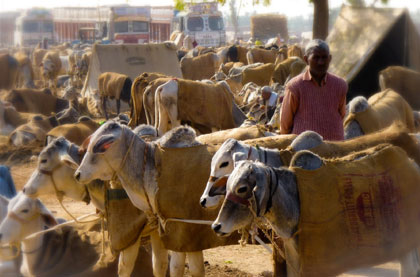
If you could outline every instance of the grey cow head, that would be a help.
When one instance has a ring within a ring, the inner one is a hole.
[[[79,152],[78,154],[79,147],[73,144],[63,137],[59,137],[51,141],[41,152],[38,157],[38,165],[25,185],[22,191],[27,195],[34,198],[40,195],[51,193],[56,193],[55,188],[61,193],[75,200],[80,201],[84,200],[88,196],[85,187],[77,183],[73,177],[75,170],[80,162]]]
[[[253,210],[256,216],[260,216],[266,211],[270,194],[268,187],[272,181],[272,177],[268,167],[260,163],[246,160],[240,162],[236,165],[227,182],[227,186],[226,197],[218,216],[212,226],[213,230],[219,235],[227,235],[236,230],[243,228],[252,223],[254,217]]]
[[[104,124],[93,133],[90,139],[90,141],[87,147],[87,151],[80,165],[75,173],[76,180],[85,184],[97,179],[105,181],[111,180],[115,173],[119,168],[123,159],[123,155],[127,154],[122,152],[121,147],[131,142],[124,140],[124,129],[129,128],[111,120]]]

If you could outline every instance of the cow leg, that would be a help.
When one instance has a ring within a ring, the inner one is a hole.
[[[165,277],[168,265],[168,251],[165,249],[157,231],[156,231],[151,234],[152,256],[153,272],[154,276],[159,277]]]
[[[248,63],[248,64],[252,64],[254,63],[253,59],[253,56],[251,52],[252,51],[248,51],[246,55],[246,56]]]
[[[420,266],[419,261],[418,250],[414,249],[400,259],[400,276],[403,277],[413,277],[420,276]]]
[[[105,97],[101,97],[102,106],[103,110],[106,120],[110,119],[108,117],[108,115],[106,109],[106,104],[107,98]]]
[[[120,113],[120,99],[116,99],[117,114],[117,117]]]
[[[204,264],[203,252],[202,251],[199,251],[195,252],[187,252],[187,253],[189,268],[192,277],[200,277],[205,275]]]
[[[184,276],[185,266],[185,262],[186,256],[185,252],[179,252],[171,251],[170,270],[170,276],[173,277],[180,277]]]
[[[130,277],[135,265],[141,243],[141,236],[139,236],[136,242],[132,245],[120,252],[119,258],[118,271],[118,276],[121,277]]]

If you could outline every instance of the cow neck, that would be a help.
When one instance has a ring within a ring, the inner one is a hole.
[[[26,264],[26,266],[30,272],[32,274],[36,272],[36,268],[39,263],[40,257],[42,257],[42,250],[44,242],[44,235],[43,235],[32,238],[26,239],[21,242],[22,246],[22,250],[21,251],[23,255],[22,256],[23,259],[22,264]]]
[[[133,137],[129,138],[132,143],[131,150],[129,150],[129,145],[124,145],[122,152],[125,153],[125,161],[116,173],[123,187],[136,207],[144,211],[148,210],[151,208],[146,189],[145,188],[144,178],[146,167],[146,158],[151,155],[152,150],[148,143],[137,137],[135,134],[131,133]],[[143,159],[139,159],[139,153],[143,153]],[[124,131],[124,137],[128,137],[126,135],[129,131]],[[138,192],[142,197],[140,198]]]

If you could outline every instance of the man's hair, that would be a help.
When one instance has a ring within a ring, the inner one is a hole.
[[[308,56],[316,49],[324,50],[328,52],[328,55],[330,52],[329,47],[327,43],[324,41],[320,39],[314,39],[308,43],[305,49],[305,56]]]

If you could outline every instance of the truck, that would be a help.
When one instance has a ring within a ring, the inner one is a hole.
[[[218,5],[217,2],[204,2],[200,3],[186,3],[186,7],[185,11],[177,12],[173,19],[172,26],[172,31],[182,32],[186,35],[192,36],[198,45],[212,47],[219,47],[226,44],[226,32],[222,14],[218,9]]]
[[[21,16],[17,17],[15,24],[14,43],[17,46],[36,46],[39,42],[43,42],[47,41],[49,45],[54,43],[54,31],[53,16],[50,10],[46,9],[38,8],[32,8],[23,12]]]
[[[14,45],[14,41],[15,23],[17,17],[19,17],[20,13],[18,12],[0,12],[0,47],[9,47]]]
[[[150,39],[149,30],[150,26],[151,14],[151,8],[147,6],[143,7],[125,6],[116,6],[110,8],[110,12],[108,24],[109,37],[111,41],[115,41],[117,43],[148,43]]]

